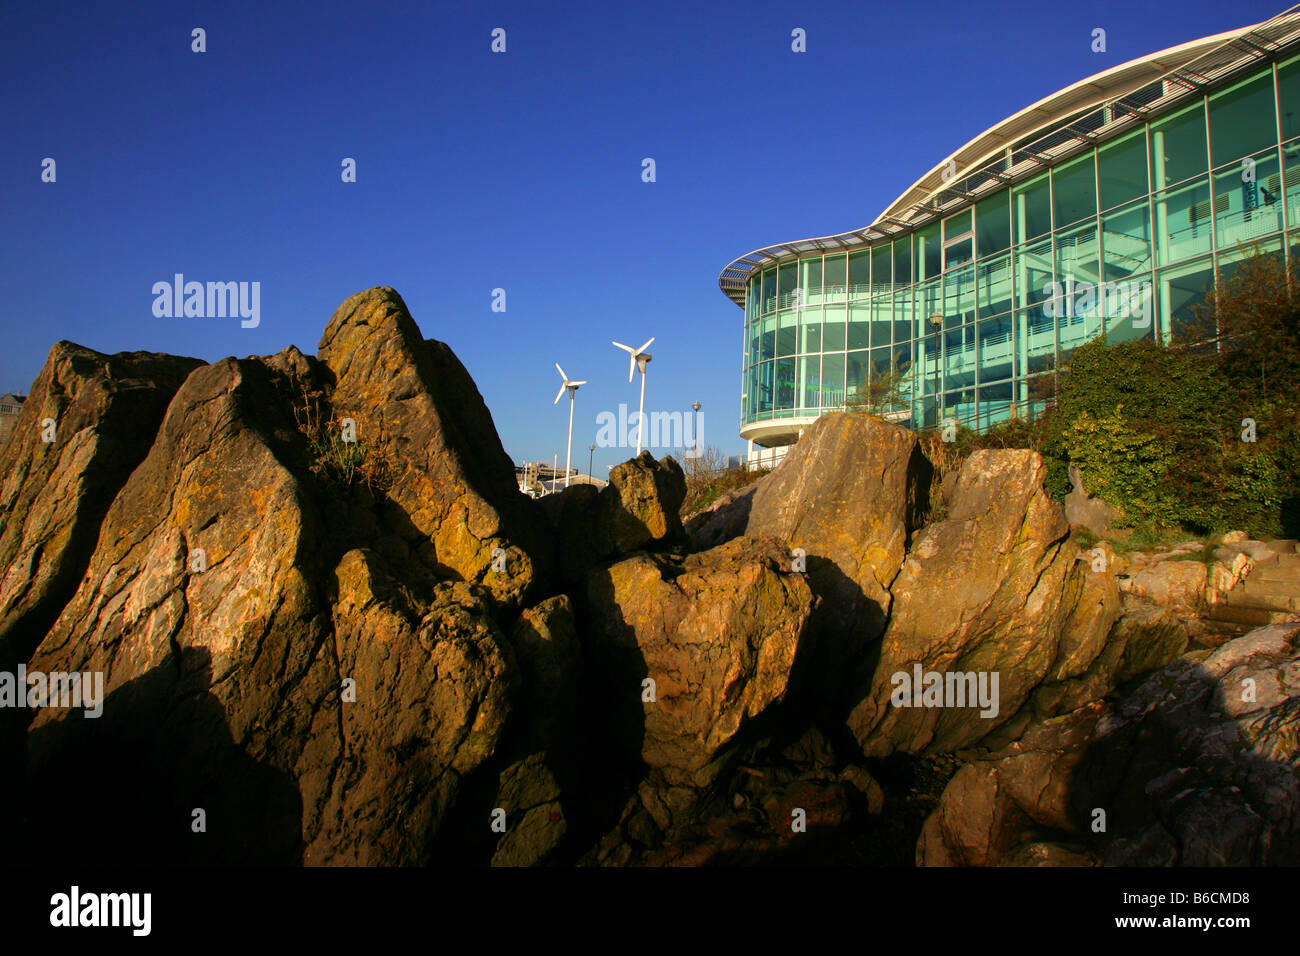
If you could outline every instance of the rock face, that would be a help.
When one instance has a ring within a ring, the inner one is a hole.
[[[322,334],[317,356],[335,377],[331,403],[336,419],[355,419],[358,439],[387,447],[400,467],[388,494],[388,523],[397,528],[416,559],[442,577],[451,576],[485,586],[499,599],[518,606],[535,579],[537,546],[529,511],[515,483],[513,466],[501,445],[489,413],[472,379],[450,349],[441,342],[424,340],[396,291],[384,286],[354,295],[341,305]]]
[[[77,586],[94,547],[100,521],[128,474],[144,457],[169,401],[191,370],[202,364],[196,360],[141,352],[105,355],[62,341],[54,346],[21,411],[11,440],[0,449],[0,669],[9,669],[30,655]],[[47,418],[53,422],[50,442],[43,441]]]
[[[1300,628],[1273,624],[1209,651],[1192,652],[1158,671],[1115,704],[1094,702],[1069,714],[1035,726],[1020,742],[962,768],[952,780],[923,831],[916,855],[920,865],[991,865],[1034,861],[1070,865],[1104,862],[1109,865],[1273,865],[1294,861],[1300,846],[1300,780],[1295,769],[1295,742],[1300,720]],[[1093,830],[1100,813],[1108,823],[1103,833]]]
[[[617,719],[643,726],[641,756],[653,773],[651,802],[661,830],[681,821],[698,796],[718,775],[727,752],[745,726],[781,702],[791,684],[791,673],[813,606],[813,594],[800,574],[791,573],[780,541],[741,538],[675,564],[670,558],[639,554],[590,572],[586,594],[595,631],[593,639],[597,672],[619,702]]]
[[[883,630],[892,603],[889,589],[901,567],[911,531],[920,526],[932,471],[913,432],[866,415],[841,413],[822,416],[794,446],[778,468],[755,489],[744,533],[752,537],[770,535],[806,553],[810,584],[826,602],[836,630],[856,632],[869,641]]]
[[[849,717],[849,726],[868,756],[883,756],[895,751],[951,750],[974,743],[1011,718],[1044,680],[1065,681],[1082,674],[1100,653],[1119,605],[1112,577],[1091,572],[1067,537],[1069,529],[1060,506],[1049,498],[1043,486],[1046,467],[1037,452],[977,451],[965,461],[949,507],[949,517],[920,531],[893,586],[894,609],[870,691]],[[960,705],[955,695],[938,705],[918,698],[908,706],[894,706],[890,695],[904,687],[897,675],[913,676],[919,664],[921,674],[949,674],[983,674],[990,698],[996,675],[996,707]]]
[[[1077,465],[1070,463],[1069,472],[1072,489],[1065,499],[1065,511],[1066,519],[1072,527],[1077,526],[1085,528],[1097,537],[1103,537],[1110,533],[1115,517],[1115,509],[1106,502],[1087,493]]]
[[[679,464],[670,457],[659,462],[645,450],[638,457],[611,468],[608,484],[599,490],[590,485],[575,485],[557,494],[543,498],[541,504],[555,544],[554,561],[562,576],[570,580],[580,580],[592,566],[602,561],[641,549],[672,544],[683,537],[680,509],[686,493],[684,475]]]

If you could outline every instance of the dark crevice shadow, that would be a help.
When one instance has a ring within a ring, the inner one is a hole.
[[[18,858],[0,860],[9,864],[32,859],[58,860],[63,865],[299,865],[302,859],[302,800],[292,776],[247,756],[233,741],[221,702],[209,690],[212,674],[208,651],[188,648],[179,663],[170,655],[150,671],[107,694],[100,718],[91,719],[74,709],[55,722],[38,726],[28,734],[21,835],[1,850]],[[206,832],[194,832],[195,809],[206,812]]]

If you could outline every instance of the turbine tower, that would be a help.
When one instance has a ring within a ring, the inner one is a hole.
[[[552,405],[557,404],[567,388],[570,399],[570,408],[568,432],[568,440],[566,448],[566,472],[565,487],[569,487],[570,479],[570,467],[572,431],[575,393],[578,387],[588,383],[582,380],[572,382],[561,367],[556,362],[555,365],[562,379],[562,384]]]
[[[635,349],[615,341],[613,345],[629,353],[630,358],[629,371],[629,382],[631,382],[635,371],[639,370],[641,374],[640,401],[638,416],[638,433],[637,456],[641,454],[644,422],[644,395],[646,366],[652,359],[652,355],[645,351],[654,340],[653,336],[639,348]]]

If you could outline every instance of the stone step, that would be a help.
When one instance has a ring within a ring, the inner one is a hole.
[[[1300,588],[1300,564],[1295,567],[1266,563],[1256,565],[1247,576],[1247,581],[1288,582]]]
[[[1276,595],[1246,592],[1239,589],[1235,589],[1228,594],[1224,603],[1235,607],[1267,609],[1283,612],[1292,612],[1300,610],[1300,599],[1287,595]]]

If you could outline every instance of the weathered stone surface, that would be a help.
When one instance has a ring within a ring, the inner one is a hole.
[[[686,492],[684,475],[679,464],[671,456],[658,461],[646,450],[638,457],[611,468],[608,485],[598,490],[589,485],[577,485],[540,500],[555,545],[554,559],[561,575],[569,580],[580,580],[592,566],[602,561],[644,548],[669,544],[683,538],[680,510]]]
[[[716,776],[725,751],[746,724],[781,701],[789,688],[791,672],[813,605],[813,595],[801,575],[789,572],[788,559],[778,541],[738,539],[707,552],[690,556],[678,565],[665,557],[640,554],[590,572],[587,589],[601,672],[622,698],[637,704],[633,718],[644,722],[642,757],[659,774],[668,791],[668,815],[694,798],[690,790],[707,786]],[[644,678],[654,680],[655,701],[642,700]]]
[[[322,334],[317,355],[336,377],[330,401],[336,418],[354,418],[358,440],[383,445],[402,466],[386,496],[396,513],[385,516],[392,526],[399,527],[416,558],[441,576],[483,584],[499,599],[518,606],[537,574],[535,532],[525,497],[517,490],[513,466],[502,447],[490,415],[471,377],[444,343],[424,340],[397,292],[382,286],[352,296],[341,305]],[[504,552],[505,572],[493,571],[494,549]]]
[[[1199,560],[1166,560],[1139,570],[1126,582],[1126,588],[1137,596],[1145,598],[1156,604],[1188,614],[1195,614],[1202,606],[1207,583],[1207,566]]]
[[[541,754],[533,754],[523,760],[510,765],[500,776],[496,806],[505,811],[507,830],[501,837],[492,856],[491,865],[513,867],[541,865],[561,842],[566,832],[566,824],[559,786]]]
[[[497,746],[516,681],[512,651],[490,616],[482,596],[463,583],[440,583],[427,593],[413,593],[394,579],[374,552],[353,549],[335,561],[327,551],[317,495],[301,469],[302,441],[280,403],[278,373],[262,361],[229,359],[195,371],[175,396],[149,454],[111,505],[83,583],[33,657],[33,669],[103,671],[108,693],[105,714],[131,714],[136,736],[171,732],[169,716],[202,703],[202,723],[177,728],[178,740],[146,740],[144,750],[174,757],[143,778],[154,781],[162,768],[176,780],[154,790],[123,778],[136,800],[132,820],[178,817],[170,838],[123,848],[127,859],[193,859],[196,852],[226,862],[427,863],[433,837],[461,779],[482,764]],[[29,735],[32,792],[58,792],[97,733],[94,721],[47,709],[36,716]],[[190,807],[227,807],[228,814],[214,814],[200,851],[186,838]],[[97,758],[107,769],[117,757],[131,764],[129,733]],[[215,779],[204,767],[229,768]]]
[[[1069,472],[1072,489],[1067,495],[1064,503],[1066,519],[1072,527],[1083,527],[1099,538],[1110,533],[1116,514],[1115,509],[1106,502],[1087,493],[1077,465],[1070,463]]]
[[[890,610],[890,588],[902,565],[910,532],[921,525],[932,471],[913,432],[867,415],[839,413],[821,416],[754,492],[745,533],[752,537],[770,535],[807,554],[810,584],[826,603],[825,614],[834,618],[834,629],[873,639],[881,633]]]
[[[849,716],[849,726],[868,756],[882,756],[897,750],[913,753],[956,749],[974,743],[1015,715],[1036,688],[1045,681],[1064,682],[1084,673],[1101,651],[1119,605],[1111,575],[1094,572],[1067,537],[1069,529],[1060,506],[1049,498],[1043,486],[1046,467],[1036,451],[976,451],[964,463],[947,518],[920,531],[893,586],[894,609],[870,691]],[[926,673],[971,672],[998,676],[999,697],[996,715],[981,717],[979,706],[897,707],[890,704],[895,673],[913,674],[915,663]]]
[[[54,345],[21,410],[12,439],[0,451],[0,669],[9,669],[28,658],[75,590],[93,551],[101,520],[126,478],[147,454],[168,403],[189,373],[202,364],[199,360],[141,352],[105,355],[64,341]],[[43,421],[54,420],[53,442],[42,441]]]
[[[770,476],[766,474],[755,483],[722,495],[711,505],[688,518],[683,526],[692,551],[706,550],[745,534],[754,497],[757,490]]]
[[[1019,864],[1038,857],[1050,865],[1081,865],[1096,859],[1111,865],[1295,865],[1300,859],[1300,775],[1296,767],[1296,742],[1300,723],[1300,627],[1273,624],[1226,643],[1215,650],[1189,653],[1154,673],[1124,697],[1113,703],[1094,702],[1069,714],[1034,726],[1016,743],[962,768],[949,784],[918,842],[917,859],[922,865]],[[1065,842],[1070,852],[1043,854],[1033,846],[1035,828]],[[1106,815],[1105,832],[1092,829],[1099,811]]]

